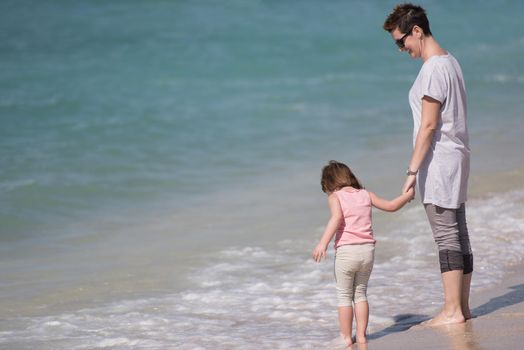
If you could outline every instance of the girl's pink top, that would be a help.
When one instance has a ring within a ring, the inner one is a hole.
[[[372,221],[372,208],[370,195],[366,190],[362,189],[358,190],[354,189],[350,191],[345,189],[334,192],[339,200],[343,212],[344,220],[336,232],[335,241],[335,249],[342,245],[353,244],[363,244],[368,243],[375,244],[375,239],[373,238]]]

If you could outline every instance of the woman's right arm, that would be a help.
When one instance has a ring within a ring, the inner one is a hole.
[[[377,208],[389,212],[393,212],[398,210],[401,208],[409,201],[414,197],[414,190],[411,186],[407,191],[396,198],[392,200],[387,200],[382,198],[371,192],[369,192],[370,197],[372,205]]]

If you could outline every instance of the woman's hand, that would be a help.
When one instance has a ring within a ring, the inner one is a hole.
[[[409,201],[413,200],[415,195],[416,175],[409,175],[406,180],[402,190],[402,193],[407,193],[411,190],[412,192],[411,197]]]
[[[414,189],[416,182],[416,175],[409,175],[406,180],[402,190],[402,193],[406,193],[410,188],[413,188]]]
[[[321,261],[323,257],[324,259],[325,257],[327,248],[325,244],[319,243],[315,248],[312,254],[313,258],[317,263]]]

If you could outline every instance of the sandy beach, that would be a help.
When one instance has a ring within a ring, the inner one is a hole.
[[[472,311],[475,317],[464,324],[422,329],[410,329],[414,324],[410,321],[410,315],[398,315],[398,322],[394,325],[371,334],[368,346],[353,346],[353,349],[369,349],[373,350],[390,349],[426,349],[459,350],[500,349],[521,349],[524,341],[524,275],[523,271],[524,263],[517,266],[513,266],[504,279],[502,283],[488,290],[477,293],[473,292],[471,299]]]
[[[388,200],[398,196],[412,149],[413,118],[408,96],[422,63],[401,52],[381,25],[395,3],[381,1],[272,1],[228,1],[226,6],[214,1],[23,1],[0,1],[2,43],[0,99],[0,349],[18,350],[137,349],[298,350],[327,348],[338,333],[332,242],[325,260],[318,264],[310,257],[329,219],[328,199],[319,186],[321,169],[331,158],[348,164],[367,189]],[[370,285],[369,349],[519,348],[523,310],[524,280],[515,267],[524,263],[524,127],[521,102],[524,91],[524,37],[521,32],[524,1],[511,0],[503,2],[424,1],[439,42],[460,62],[467,88],[471,162],[467,215],[476,268],[472,288],[472,306],[478,317],[466,324],[440,330],[409,330],[413,325],[435,314],[442,300],[437,250],[420,196],[394,214],[374,210],[373,227],[378,242]]]

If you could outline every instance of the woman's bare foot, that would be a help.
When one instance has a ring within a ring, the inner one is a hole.
[[[423,322],[419,325],[414,328],[425,327],[434,327],[451,324],[464,323],[466,320],[464,316],[460,313],[452,314],[451,315],[447,314],[442,310],[438,315],[431,319]]]

